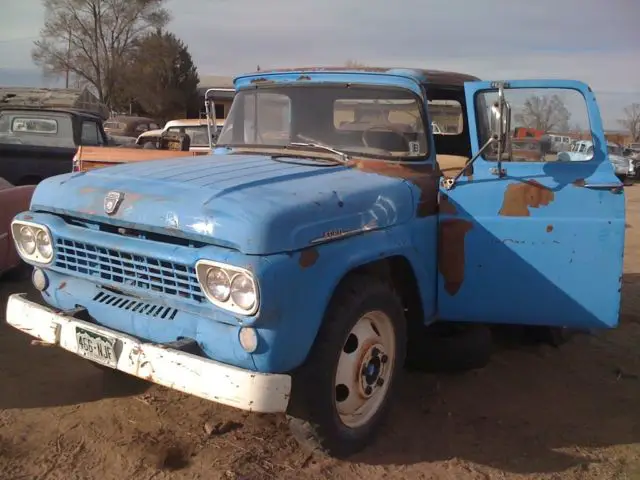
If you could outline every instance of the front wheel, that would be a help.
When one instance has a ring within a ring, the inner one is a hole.
[[[292,394],[288,420],[291,431],[302,446],[312,450],[318,450],[335,457],[344,458],[366,447],[380,426],[388,409],[396,380],[403,367],[406,350],[406,324],[402,303],[392,287],[377,278],[364,275],[354,275],[341,285],[332,300],[307,361],[293,376]]]

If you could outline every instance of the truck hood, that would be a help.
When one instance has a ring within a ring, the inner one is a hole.
[[[49,178],[39,184],[32,199],[31,210],[43,211],[180,237],[236,249],[248,254],[267,254],[301,249],[316,241],[365,230],[383,228],[405,221],[413,214],[416,203],[409,183],[401,178],[366,172],[353,167],[329,165],[325,162],[302,158],[273,159],[269,156],[233,154],[171,159],[132,163]],[[112,191],[120,192],[124,197],[117,211],[111,215],[105,214],[105,196]]]

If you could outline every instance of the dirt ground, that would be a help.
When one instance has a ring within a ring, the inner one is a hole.
[[[122,383],[107,382],[100,371],[78,357],[58,349],[30,346],[29,337],[5,326],[3,317],[7,293],[29,289],[28,283],[0,283],[0,479],[102,479],[323,479],[558,479],[640,479],[640,326],[640,184],[627,188],[628,218],[621,327],[615,330],[577,337],[560,349],[544,346],[501,349],[487,368],[460,376],[406,375],[388,423],[375,445],[348,463],[310,456],[298,448],[279,416],[250,415],[132,379]]]

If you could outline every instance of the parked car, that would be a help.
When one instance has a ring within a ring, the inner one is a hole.
[[[559,343],[569,329],[606,329],[618,326],[625,228],[625,202],[606,151],[596,149],[582,161],[527,162],[508,157],[511,100],[554,91],[581,101],[594,142],[606,143],[596,99],[587,83],[569,80],[482,81],[471,75],[443,71],[365,67],[357,68],[303,68],[246,74],[235,79],[236,95],[214,151],[209,155],[131,163],[46,179],[35,191],[31,209],[16,215],[11,226],[20,255],[34,268],[33,283],[45,302],[35,302],[24,293],[13,293],[7,301],[6,322],[46,345],[57,345],[100,366],[108,375],[125,373],[222,404],[252,412],[284,413],[293,434],[304,446],[342,458],[372,443],[391,405],[405,359],[458,357],[457,370],[486,366],[491,354],[491,324],[515,324],[535,328]],[[458,134],[434,135],[428,125],[430,98],[458,102],[465,117]],[[353,114],[336,123],[336,112],[348,109]],[[358,115],[358,103],[367,111],[376,115]]]
[[[77,109],[13,107],[0,108],[0,176],[15,185],[27,185],[36,184],[46,178],[72,171],[72,160],[79,146],[83,145],[94,146],[103,146],[108,144],[108,139],[102,127],[102,118],[91,112]]]
[[[210,152],[210,144],[208,138],[207,119],[178,119],[167,122],[162,129],[150,130],[138,136],[135,144],[144,145],[149,142],[157,142],[162,134],[166,132],[186,133],[190,138],[190,151],[195,152]],[[216,127],[214,137],[219,134],[224,124],[224,119],[216,119]]]
[[[635,178],[637,174],[635,162],[631,158],[623,156],[623,149],[621,146],[611,142],[607,142],[607,149],[608,157],[614,168],[616,176],[623,182],[628,179]],[[581,161],[593,155],[594,149],[592,141],[584,140],[576,141],[572,146],[571,151],[558,153],[558,160]]]
[[[152,119],[147,117],[119,115],[110,118],[105,121],[103,126],[106,133],[111,136],[130,137],[137,138],[140,134],[150,130],[158,129],[159,125]]]
[[[14,216],[20,212],[28,209],[35,186],[31,185],[15,186],[0,176],[0,219],[0,276],[24,264],[16,250],[11,229],[11,222]],[[33,244],[35,247],[35,238],[32,238]]]

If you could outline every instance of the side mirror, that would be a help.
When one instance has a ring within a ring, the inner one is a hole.
[[[503,152],[506,150],[508,137],[509,137],[511,128],[511,107],[504,99],[502,90],[499,91],[499,100],[492,105],[490,112],[490,126],[491,132],[497,139],[500,151]]]

